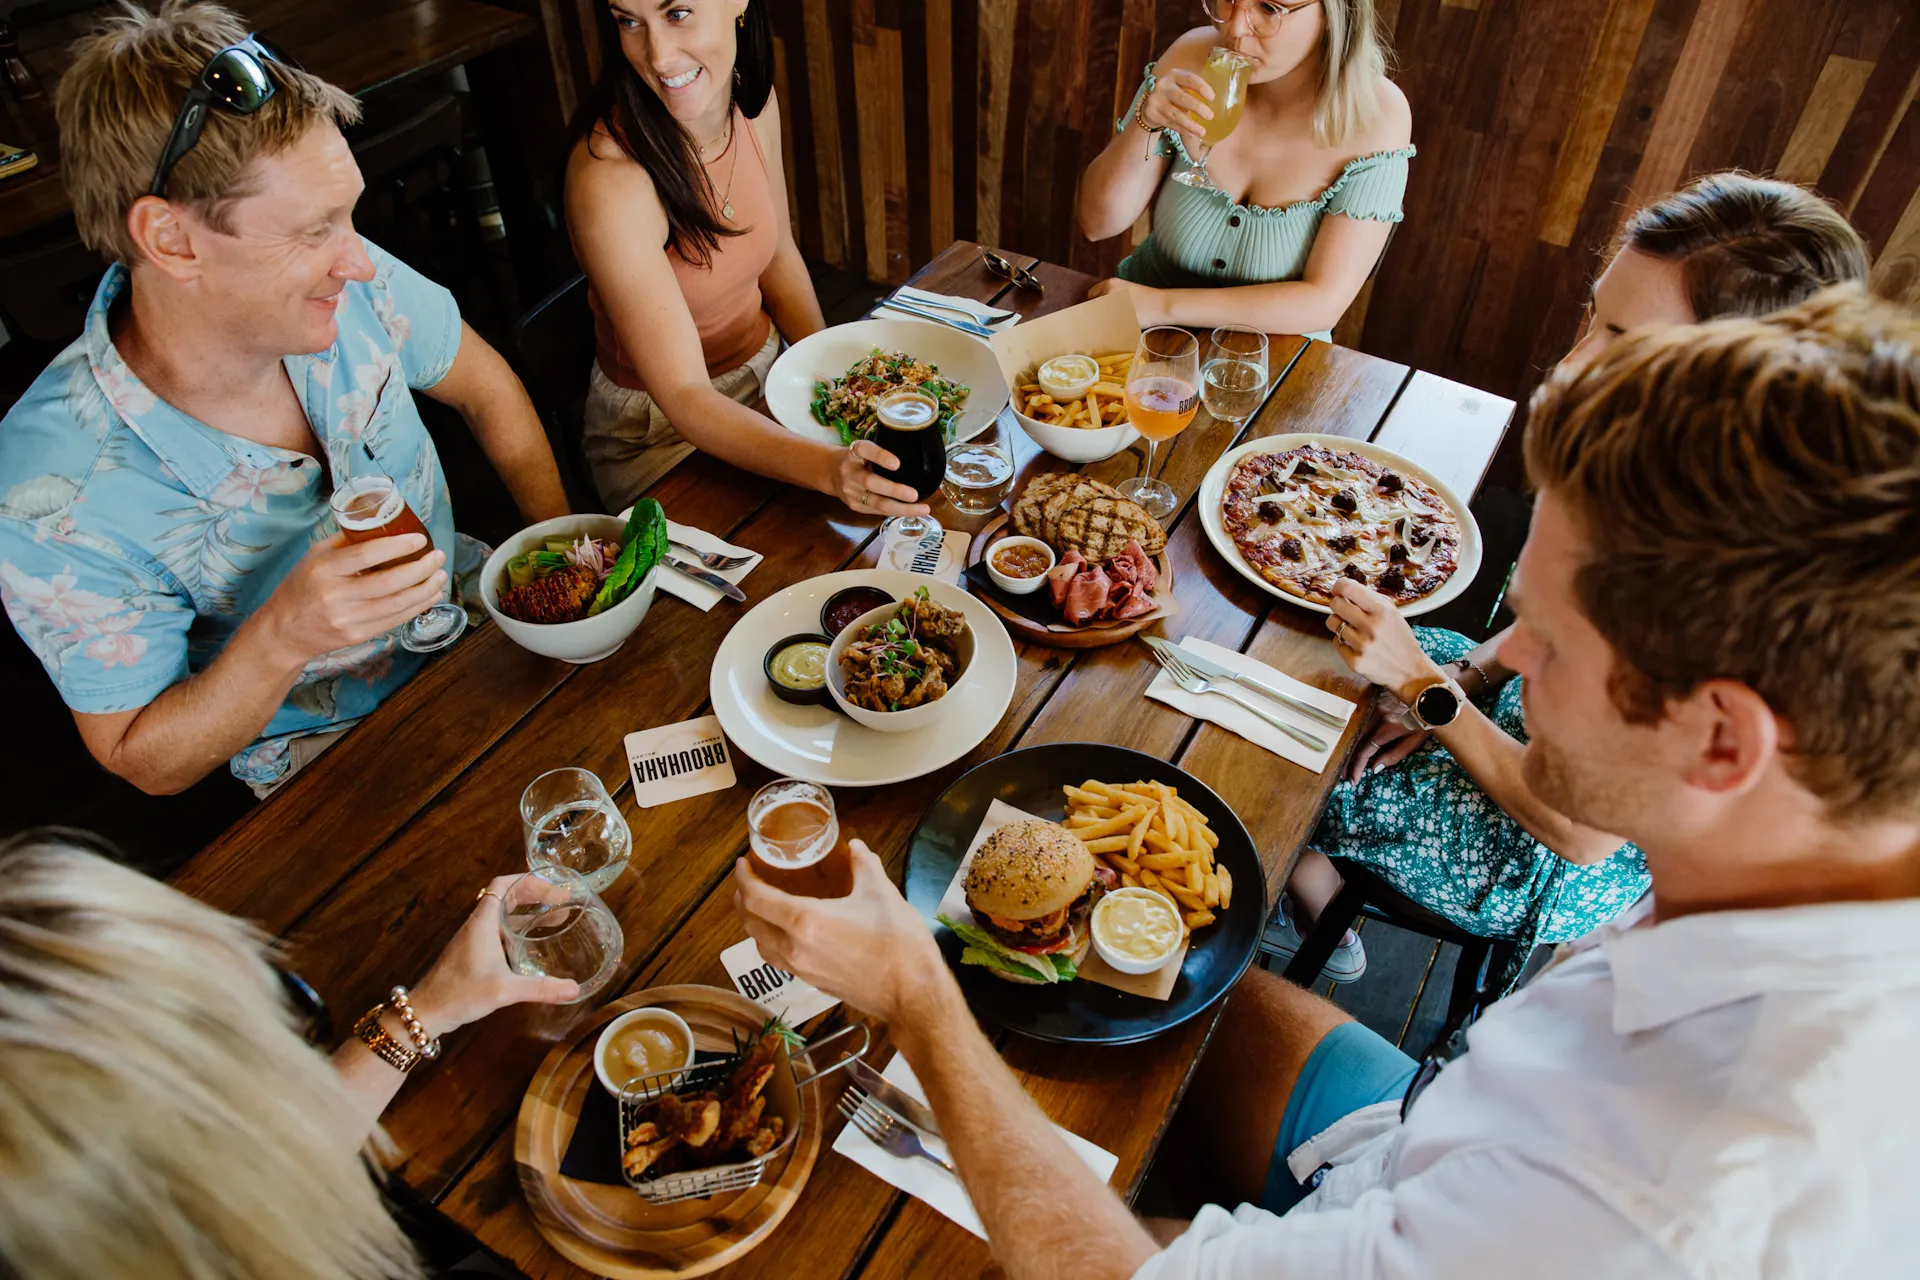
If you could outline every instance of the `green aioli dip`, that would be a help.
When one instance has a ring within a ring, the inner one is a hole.
[[[770,668],[773,678],[784,687],[799,691],[818,690],[825,685],[828,645],[815,641],[801,641],[787,646],[778,652],[773,659]]]

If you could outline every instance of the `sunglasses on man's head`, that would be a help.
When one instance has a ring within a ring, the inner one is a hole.
[[[149,195],[164,196],[167,183],[178,162],[198,143],[204,129],[209,108],[216,106],[234,115],[247,116],[258,110],[274,95],[275,87],[263,63],[270,61],[297,68],[298,64],[258,38],[257,33],[238,43],[221,49],[211,57],[195,81],[177,115],[149,187]]]

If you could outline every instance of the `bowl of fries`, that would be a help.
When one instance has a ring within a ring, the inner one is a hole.
[[[1133,351],[1114,353],[1089,353],[1099,367],[1099,381],[1082,397],[1066,402],[1058,401],[1039,384],[1033,370],[1027,370],[1013,390],[1012,405],[1022,428],[1044,451],[1074,463],[1097,462],[1123,451],[1140,438],[1130,421],[1124,397],[1124,382],[1133,358]]]
[[[1129,448],[1140,436],[1129,420],[1124,397],[1125,381],[1141,331],[1129,294],[1123,290],[1004,329],[988,341],[1012,392],[1011,406],[1023,430],[1045,451],[1077,465],[1102,460]],[[1090,356],[1100,369],[1098,379],[1088,392],[1067,401],[1058,400],[1042,387],[1039,371],[1049,360],[1065,355]]]

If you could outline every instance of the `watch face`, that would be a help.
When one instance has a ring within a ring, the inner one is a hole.
[[[1460,699],[1447,684],[1429,686],[1416,697],[1415,711],[1428,726],[1437,727],[1451,723],[1460,710]]]

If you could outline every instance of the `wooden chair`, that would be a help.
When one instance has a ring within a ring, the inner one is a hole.
[[[1346,931],[1363,916],[1459,946],[1462,952],[1456,963],[1448,1006],[1447,1025],[1459,1026],[1502,993],[1489,988],[1516,955],[1517,943],[1472,935],[1408,899],[1362,865],[1338,858],[1332,859],[1344,882],[1288,965],[1283,975],[1298,986],[1309,987],[1315,982]]]
[[[562,475],[563,485],[576,510],[597,511],[601,504],[584,458],[582,442],[585,397],[595,351],[593,317],[587,301],[587,282],[584,274],[577,274],[536,302],[512,327],[511,340],[515,367],[540,415]]]

